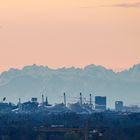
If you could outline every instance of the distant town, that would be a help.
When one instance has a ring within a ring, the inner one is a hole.
[[[48,97],[41,95],[42,101],[38,103],[38,98],[32,97],[30,101],[22,102],[20,98],[17,104],[7,103],[7,98],[3,97],[2,101],[0,103],[0,140],[61,140],[112,140],[139,140],[140,136],[140,108],[137,106],[124,106],[123,101],[114,101],[115,109],[109,109],[107,106],[107,96],[97,96],[93,97],[91,93],[86,101],[81,93],[79,93],[79,97],[71,97],[71,99],[76,98],[77,101],[75,103],[71,103],[67,102],[67,94],[63,92],[63,99],[60,103],[53,105],[49,104]]]
[[[123,101],[115,101],[115,109],[109,109],[107,106],[107,97],[105,96],[95,96],[94,98],[94,102],[93,99],[92,94],[89,95],[89,100],[86,100],[80,92],[79,97],[70,97],[72,98],[76,98],[77,100],[77,102],[73,103],[67,103],[67,97],[66,93],[63,93],[63,100],[58,103],[54,105],[51,105],[48,100],[48,97],[44,97],[46,96],[42,95],[42,102],[38,102],[38,98],[34,97],[32,97],[30,101],[27,101],[22,103],[20,98],[19,97],[19,101],[16,105],[10,102],[8,104],[6,101],[6,97],[4,97],[0,103],[0,112],[3,113],[8,112],[23,113],[27,113],[44,111],[52,113],[59,113],[72,112],[80,114],[91,114],[95,112],[104,112],[108,111],[123,112],[133,113],[134,112],[140,112],[140,107],[137,105],[128,106],[124,106],[124,105]]]

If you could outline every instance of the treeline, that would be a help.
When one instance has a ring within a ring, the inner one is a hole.
[[[112,112],[98,113],[94,113],[90,115],[83,115],[72,113],[50,114],[46,112],[41,112],[39,113],[34,113],[20,114],[12,113],[0,114],[0,140],[84,140],[84,134],[82,133],[76,133],[72,131],[71,132],[63,133],[42,133],[35,131],[34,132],[34,128],[43,127],[49,127],[49,128],[53,125],[59,125],[63,126],[67,128],[84,128],[88,127],[88,136],[89,140],[140,140],[140,113],[124,114]]]

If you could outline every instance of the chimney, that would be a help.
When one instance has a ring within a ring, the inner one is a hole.
[[[90,106],[92,106],[92,95],[90,93]]]
[[[82,105],[82,93],[80,91],[80,105]]]
[[[44,106],[44,95],[42,93],[42,106]]]
[[[66,93],[64,91],[64,104],[66,107],[67,102],[66,104]]]

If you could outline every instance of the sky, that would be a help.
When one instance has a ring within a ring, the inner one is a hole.
[[[12,67],[15,68],[20,68],[26,65],[36,64],[41,65],[46,65],[52,68],[77,66],[75,67],[84,67],[85,65],[92,64],[102,65],[108,68],[117,69],[124,69],[140,62],[140,1],[133,0],[0,0],[0,71],[5,71]]]

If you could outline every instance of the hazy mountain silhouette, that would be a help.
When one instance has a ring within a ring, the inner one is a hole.
[[[53,103],[56,102],[62,102],[63,100],[62,96],[65,91],[69,97],[79,97],[79,94],[81,91],[88,101],[90,92],[94,95],[106,95],[108,98],[108,104],[112,106],[115,100],[123,100],[127,104],[133,104],[140,103],[140,63],[127,70],[120,72],[116,73],[111,70],[105,68],[105,67],[93,65],[89,65],[82,69],[73,67],[67,68],[51,69],[47,67],[34,65],[25,67],[21,70],[15,69],[11,69],[8,71],[1,73],[0,78],[0,94],[1,99],[6,96],[8,100],[12,100],[13,102],[17,102],[19,97],[23,100],[21,101],[28,100],[32,97],[37,97],[41,100],[41,94],[45,94],[49,97],[49,101]],[[68,98],[69,102],[72,101]],[[73,101],[77,101],[74,98]]]

